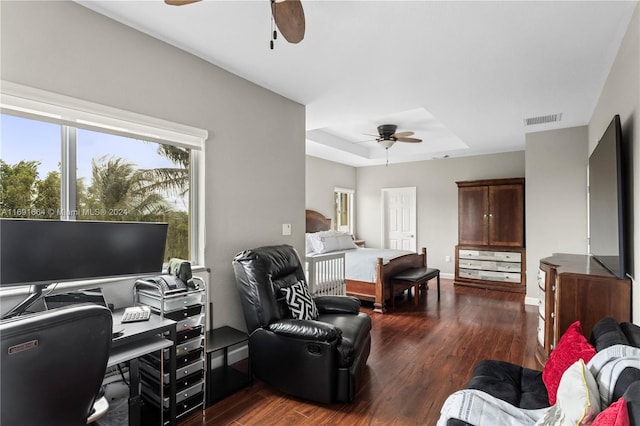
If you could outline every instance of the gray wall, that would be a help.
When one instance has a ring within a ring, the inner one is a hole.
[[[640,266],[640,198],[637,194],[640,187],[640,147],[638,143],[640,134],[640,4],[636,9],[594,111],[588,127],[588,145],[589,154],[595,149],[596,144],[615,114],[620,114],[623,131],[623,139],[629,150],[630,155],[627,159],[629,174],[628,180],[632,185],[628,192],[631,197],[631,208],[630,217],[631,227],[627,233],[632,251],[631,275],[634,279],[632,290],[632,298],[633,322],[640,325],[640,283],[637,279],[637,271]]]
[[[205,222],[205,264],[211,268],[210,295],[214,305],[213,313],[214,325],[228,324],[240,328],[245,328],[231,266],[233,255],[243,249],[269,243],[291,243],[301,251],[304,247],[305,107],[295,103],[166,44],[95,13],[72,2],[29,2],[1,2],[1,45],[2,59],[0,73],[2,79],[109,106],[206,129],[210,132],[205,152]],[[292,224],[293,234],[284,238],[281,234],[283,222]]]
[[[382,188],[416,187],[417,197],[417,248],[426,247],[428,251],[428,261],[430,266],[441,269],[443,275],[453,276],[454,270],[455,248],[458,241],[458,201],[456,181],[495,178],[520,177],[525,176],[525,156],[523,151],[499,154],[427,161],[357,168],[357,216],[358,238],[365,239],[367,247],[381,247],[381,192]],[[445,256],[450,256],[451,262],[445,262]]]
[[[527,291],[528,303],[537,304],[537,272],[540,259],[556,253],[566,253],[587,254],[587,191],[586,187],[587,145],[587,127],[571,128],[526,134],[526,178],[525,182],[527,246]]]
[[[317,211],[333,219],[334,199],[334,189],[337,187],[356,190],[356,168],[326,160],[310,156],[306,156],[306,208]],[[357,200],[358,194],[356,191],[354,202]],[[357,221],[355,231],[357,236]]]

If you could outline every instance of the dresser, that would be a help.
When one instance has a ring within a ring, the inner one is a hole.
[[[526,260],[524,225],[524,178],[508,178],[456,182],[458,189],[458,242],[455,259],[455,284],[522,293],[526,291]]]
[[[609,272],[589,255],[555,254],[552,256],[541,259],[537,276],[539,305],[536,358],[541,365],[545,364],[551,351],[555,348],[559,339],[569,326],[576,321],[580,321],[585,337],[589,338],[594,325],[603,317],[608,316],[615,318],[619,322],[627,322],[631,320],[631,284],[629,279],[619,279]]]

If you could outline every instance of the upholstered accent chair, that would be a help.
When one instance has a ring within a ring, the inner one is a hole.
[[[352,401],[356,393],[359,375],[365,366],[370,350],[371,319],[367,314],[359,312],[360,304],[357,299],[344,296],[321,296],[313,298],[296,293],[296,288],[307,286],[303,265],[295,249],[288,245],[261,247],[241,252],[232,261],[249,337],[249,347],[253,373],[258,378],[285,393],[301,398],[324,403]],[[296,316],[310,316],[318,315],[313,319],[300,319]],[[311,299],[317,311],[306,305]]]

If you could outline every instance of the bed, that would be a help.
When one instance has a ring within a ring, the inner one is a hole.
[[[407,269],[426,266],[426,248],[422,249],[420,253],[398,250],[361,248],[354,245],[350,248],[330,251],[335,254],[343,253],[345,257],[345,270],[346,294],[357,298],[361,300],[373,302],[375,312],[386,313],[386,300],[392,296],[392,287],[388,284],[389,278]],[[312,210],[306,210],[306,234],[313,234],[325,232],[331,230],[331,220],[320,213]],[[307,253],[308,259],[321,255]]]

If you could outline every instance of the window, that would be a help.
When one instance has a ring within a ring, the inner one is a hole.
[[[339,231],[354,234],[354,213],[353,204],[354,190],[341,188],[335,188],[334,193],[335,202],[334,205],[334,212],[333,229]]]
[[[59,217],[60,203],[60,172],[59,167],[61,160],[60,139],[61,129],[60,125],[5,115],[2,114],[0,123],[2,146],[0,161],[0,217],[51,219]]]
[[[76,100],[8,83],[3,83],[1,125],[2,150],[0,154],[0,217],[41,219],[169,222],[165,259],[176,257],[188,259],[197,264],[203,264],[203,227],[198,219],[201,215],[199,163],[203,161],[201,153],[207,135],[205,131]]]

